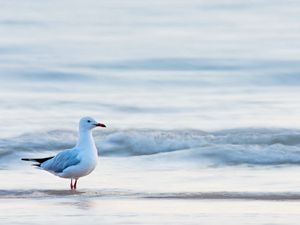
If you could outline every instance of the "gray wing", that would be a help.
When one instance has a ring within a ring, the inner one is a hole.
[[[78,155],[79,151],[76,149],[71,149],[60,152],[59,154],[58,154],[53,158],[49,160],[48,160],[41,164],[41,167],[46,170],[57,173],[60,173],[67,168],[71,166],[78,165],[76,164],[80,163],[80,159],[78,159]]]

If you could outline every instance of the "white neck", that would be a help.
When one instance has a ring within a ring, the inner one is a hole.
[[[91,130],[79,129],[79,135],[78,140],[76,146],[77,147],[83,149],[92,149],[96,151],[97,151],[96,148],[94,140],[92,134]]]

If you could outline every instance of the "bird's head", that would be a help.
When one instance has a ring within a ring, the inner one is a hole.
[[[79,125],[79,129],[82,130],[90,130],[96,127],[107,127],[104,124],[100,123],[99,123],[94,119],[91,117],[84,117],[80,119]]]

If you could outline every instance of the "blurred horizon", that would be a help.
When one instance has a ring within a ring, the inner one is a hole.
[[[256,0],[245,2],[238,0],[226,1],[218,0],[208,1],[192,0],[187,2],[166,0],[146,2],[134,0],[128,1],[74,1],[70,0],[43,2],[33,0],[23,1],[0,2],[0,106],[0,136],[5,137],[13,137],[24,134],[61,129],[77,130],[77,120],[84,116],[90,115],[107,124],[110,129],[134,129],[178,130],[193,129],[211,131],[245,128],[269,128],[300,129],[296,122],[300,116],[300,104],[296,97],[300,91],[300,57],[298,53],[300,32],[299,26],[300,4],[296,1],[281,1],[263,2]]]

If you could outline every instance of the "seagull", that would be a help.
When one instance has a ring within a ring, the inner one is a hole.
[[[76,190],[77,186],[77,182],[79,178],[87,175],[91,173],[95,168],[97,164],[98,158],[98,154],[96,146],[91,132],[93,128],[100,127],[106,127],[104,124],[96,122],[93,118],[89,117],[84,117],[80,119],[79,126],[79,135],[78,140],[76,146],[71,149],[64,150],[57,154],[57,155],[45,158],[22,158],[22,160],[36,162],[33,166],[36,166],[43,170],[47,171],[53,174],[62,178],[66,178],[71,179],[70,186],[71,190]]]

